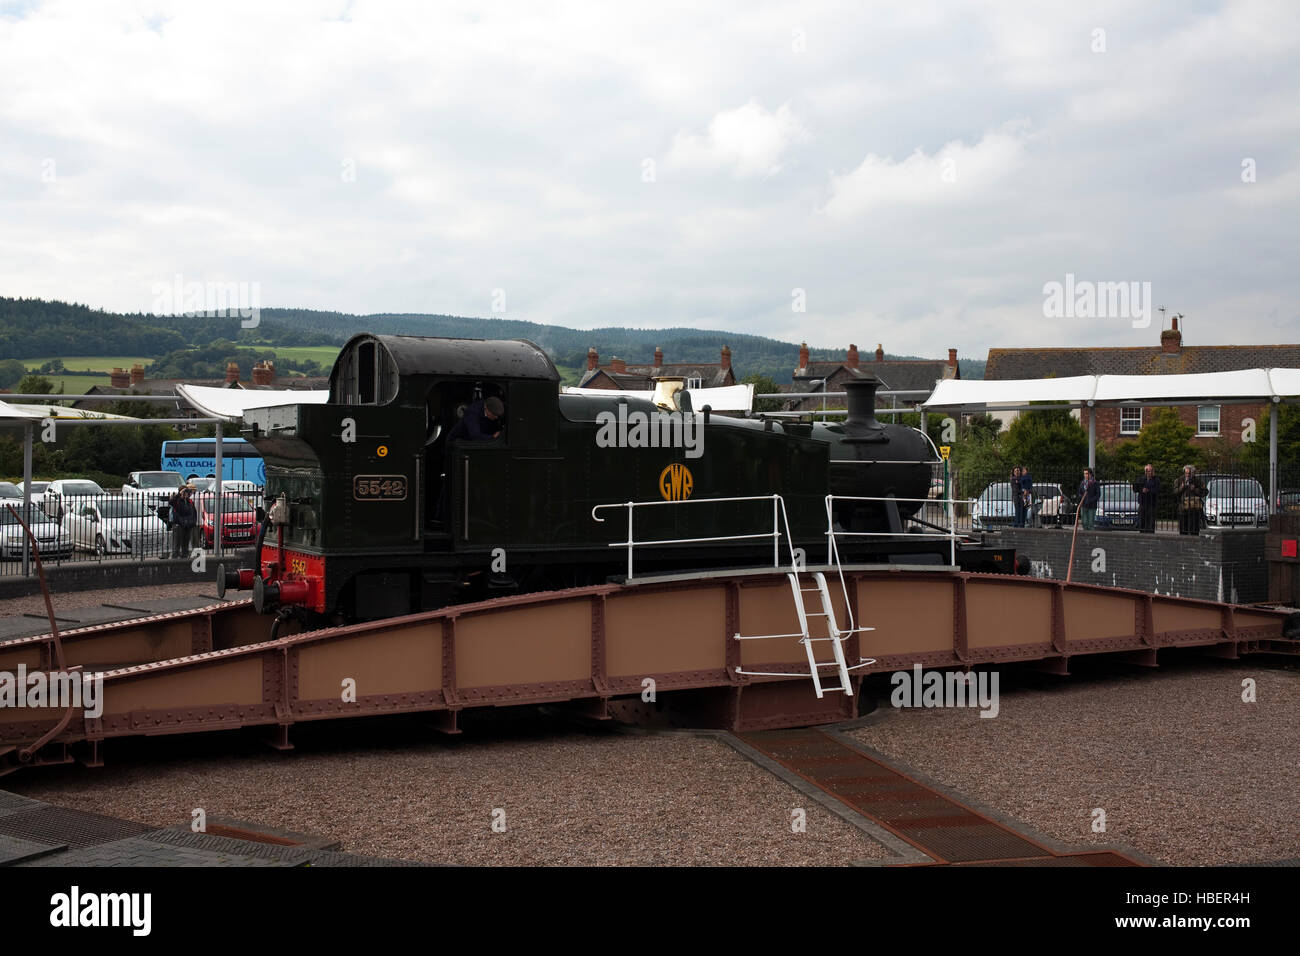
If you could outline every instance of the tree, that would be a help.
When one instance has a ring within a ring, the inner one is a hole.
[[[775,393],[779,390],[777,385],[773,379],[766,375],[754,373],[743,378],[740,384],[750,384],[754,386],[755,393]],[[780,411],[782,404],[780,399],[766,399],[754,398],[753,410],[755,413]]]
[[[27,373],[24,363],[17,359],[5,359],[0,362],[0,388],[8,389],[23,379]]]
[[[24,376],[19,382],[17,388],[17,394],[54,394],[54,385],[49,379],[42,376],[29,374]]]
[[[1088,438],[1086,429],[1065,408],[1032,409],[1023,413],[1014,421],[1002,439],[1002,450],[1010,465],[1024,464],[1044,477],[1071,478],[1087,463]]]

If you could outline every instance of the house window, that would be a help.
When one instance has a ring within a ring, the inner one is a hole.
[[[1120,435],[1135,435],[1140,432],[1142,424],[1142,408],[1121,407],[1120,412]]]
[[[1220,428],[1220,405],[1204,405],[1198,407],[1198,436],[1214,436],[1219,434]]]
[[[700,389],[702,386],[702,377],[688,377],[686,380],[686,389]]]

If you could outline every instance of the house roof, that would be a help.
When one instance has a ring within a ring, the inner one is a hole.
[[[655,377],[701,378],[702,387],[721,387],[731,384],[734,379],[734,371],[729,367],[725,368],[719,363],[694,363],[696,364],[626,365],[624,372],[613,372],[611,366],[603,366],[585,372],[578,387],[585,387],[602,372],[622,389],[629,390],[653,389]]]
[[[1163,352],[1161,346],[1109,348],[997,348],[989,350],[984,379],[989,380],[1009,380],[1088,375],[1141,375],[1190,374],[1274,367],[1300,367],[1300,345],[1229,345],[1225,346],[1183,346],[1176,352]]]
[[[906,391],[932,391],[936,381],[959,377],[958,370],[943,360],[885,360],[863,362],[855,369],[841,362],[810,362],[806,367],[794,369],[794,391],[819,391],[820,387],[810,386],[811,379],[832,379],[843,373],[841,377],[862,378],[873,374],[879,381],[881,390]]]

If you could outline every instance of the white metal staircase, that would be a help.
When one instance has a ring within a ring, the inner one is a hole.
[[[850,610],[850,627],[845,629],[840,629],[824,572],[807,572],[796,568],[786,575],[791,588],[800,629],[798,633],[748,636],[734,634],[736,640],[760,640],[797,638],[804,648],[817,698],[822,698],[826,692],[841,692],[852,697],[849,671],[873,664],[875,659],[861,659],[850,667],[844,655],[843,644],[852,634],[875,630],[869,627],[853,627]],[[829,642],[833,653],[833,661],[816,661],[814,643]],[[820,668],[834,668],[839,682],[833,686],[823,684]],[[738,666],[737,673],[755,676],[800,676],[796,673],[745,671]],[[814,636],[810,628],[811,618],[822,618],[825,623],[825,636]],[[809,610],[804,594],[815,593],[819,596],[820,610]],[[845,606],[848,610],[847,593],[845,589]],[[806,586],[805,581],[810,581],[813,586]]]

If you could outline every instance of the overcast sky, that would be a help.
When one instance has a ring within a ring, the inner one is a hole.
[[[920,355],[983,357],[992,346],[1141,345],[1158,342],[1159,312],[1144,330],[1124,316],[1045,319],[1046,282],[1150,282],[1155,304],[1184,314],[1186,344],[1300,342],[1300,2],[999,3],[656,3],[240,2],[0,2],[0,294],[71,300],[117,310],[151,310],[172,281],[257,283],[261,306],[498,316],[570,325],[701,326]]]

